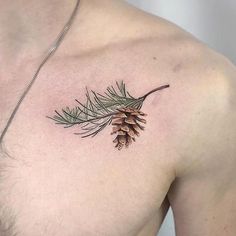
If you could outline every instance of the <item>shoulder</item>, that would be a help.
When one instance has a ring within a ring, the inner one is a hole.
[[[170,97],[169,110],[170,124],[174,124],[175,130],[170,130],[170,134],[176,132],[179,141],[174,140],[179,155],[176,160],[176,171],[177,175],[182,176],[186,174],[202,173],[205,171],[217,171],[221,168],[227,170],[236,164],[236,140],[236,69],[230,60],[204,45],[198,45],[190,40],[188,44],[191,50],[187,49],[184,50],[186,56],[178,55],[178,60],[182,66],[182,70],[177,73],[172,73],[170,80],[172,87]]]
[[[204,167],[217,169],[224,166],[226,156],[229,165],[236,165],[236,154],[236,125],[236,68],[230,60],[224,56],[210,48],[177,26],[173,24],[152,16],[146,16],[145,20],[150,22],[149,28],[151,36],[136,47],[141,48],[143,58],[155,58],[155,63],[148,62],[146,73],[148,78],[145,86],[153,86],[157,83],[169,83],[170,87],[161,100],[162,105],[158,103],[161,113],[157,111],[156,116],[160,120],[164,122],[165,128],[159,128],[165,132],[166,142],[174,148],[178,154],[176,157],[176,171],[177,175],[184,175],[193,171],[203,171]],[[149,103],[155,105],[155,98]]]
[[[199,101],[207,99],[208,103],[203,102],[209,106],[213,105],[216,109],[223,105],[224,109],[232,105],[231,101],[234,99],[236,90],[236,67],[229,59],[211,48],[204,43],[197,39],[192,35],[176,25],[161,18],[147,13],[140,14],[140,20],[136,22],[140,30],[145,37],[133,43],[133,47],[140,51],[139,58],[140,64],[150,63],[147,60],[141,61],[141,57],[154,59],[155,63],[146,70],[146,73],[151,74],[150,81],[154,80],[161,79],[160,72],[165,76],[168,81],[174,85],[173,87],[177,88],[182,87],[181,92],[184,95],[188,95],[190,99],[197,99],[193,96],[198,96]],[[185,85],[189,89],[191,89],[191,94],[187,94],[183,93],[188,90],[184,89]],[[211,98],[213,102],[209,102]]]

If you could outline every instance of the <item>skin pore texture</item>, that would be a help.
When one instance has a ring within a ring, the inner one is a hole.
[[[236,69],[229,60],[210,49],[178,27],[160,18],[146,13],[118,0],[81,0],[80,8],[72,27],[59,49],[42,70],[36,82],[25,99],[1,144],[0,157],[0,236],[7,236],[66,236],[155,236],[159,229],[169,207],[173,208],[177,236],[234,236],[236,232],[235,222],[236,218],[236,176],[235,172],[236,160],[236,124]],[[68,19],[77,1],[21,0],[0,2],[0,133],[3,130],[14,107],[45,53]],[[84,103],[86,99],[86,88],[102,94],[108,86],[115,85],[116,81],[124,81],[129,91],[134,97],[138,97],[160,86],[170,84],[169,88],[150,95],[146,100],[142,111],[147,114],[145,129],[140,138],[127,149],[119,150],[114,149],[110,129],[106,129],[95,137],[83,139],[73,134],[80,131],[78,126],[67,129],[57,126],[46,117],[67,106],[75,107],[76,99]]]

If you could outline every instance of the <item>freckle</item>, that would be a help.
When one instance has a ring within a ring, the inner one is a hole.
[[[173,67],[172,71],[175,72],[175,73],[180,71],[182,67],[182,65],[183,64],[179,63],[177,64]]]
[[[157,58],[155,57],[153,57],[153,60],[157,60]]]

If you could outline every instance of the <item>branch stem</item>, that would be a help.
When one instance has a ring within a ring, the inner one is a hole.
[[[145,100],[148,96],[157,91],[162,90],[166,88],[170,87],[170,85],[163,85],[165,86],[161,86],[152,90],[143,96],[138,99],[142,99]]]

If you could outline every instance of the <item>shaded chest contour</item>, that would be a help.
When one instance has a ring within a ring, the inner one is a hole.
[[[160,167],[160,170],[154,169],[153,165],[144,160],[141,155],[133,156],[134,160],[133,162],[129,156],[125,160],[125,155],[106,158],[104,151],[94,149],[93,155],[88,152],[87,155],[76,153],[78,160],[71,154],[71,161],[69,156],[57,156],[58,161],[50,159],[46,161],[42,159],[38,159],[34,163],[30,162],[7,163],[4,167],[5,168],[1,185],[6,191],[2,191],[0,198],[1,203],[9,212],[15,220],[15,229],[20,232],[19,235],[72,235],[108,235],[135,235],[136,231],[145,224],[159,208],[164,198],[166,189],[168,188],[168,178]],[[100,152],[99,158],[94,154]],[[120,160],[114,158],[121,158]]]

